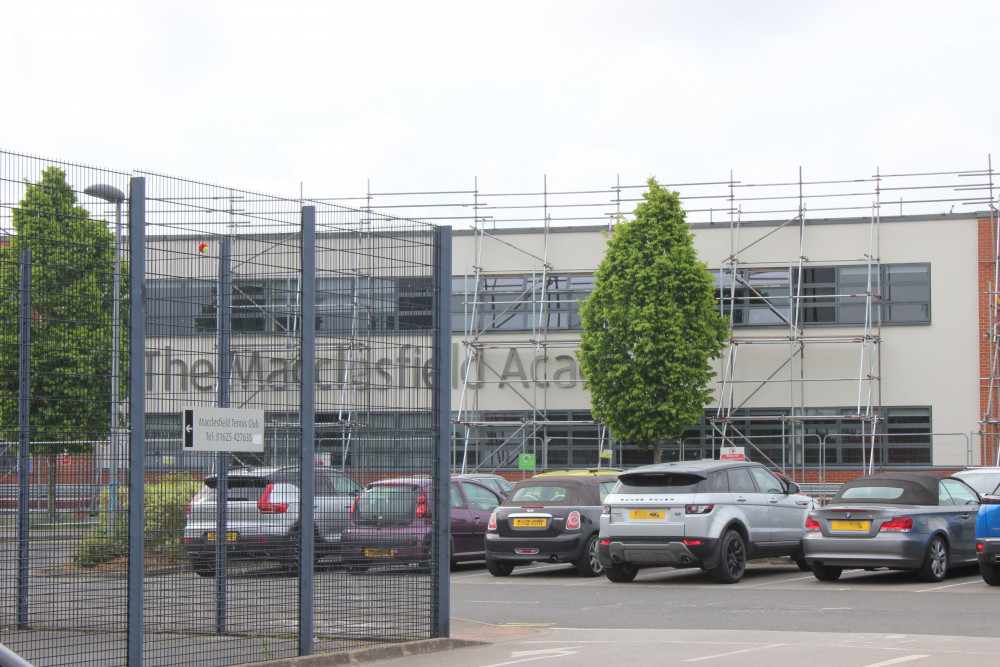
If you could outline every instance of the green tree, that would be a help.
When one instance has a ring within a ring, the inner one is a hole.
[[[94,442],[108,438],[110,419],[114,254],[114,236],[105,223],[91,219],[87,210],[76,204],[76,196],[62,169],[52,166],[45,168],[38,183],[25,182],[24,197],[11,215],[14,233],[0,250],[0,426],[9,435],[18,422],[18,347],[19,287],[22,249],[32,252],[31,295],[30,421],[32,455],[49,457],[49,512],[55,513],[55,473],[58,454],[92,452]],[[122,333],[122,359],[127,358],[127,336]]]
[[[709,360],[720,357],[729,334],[726,318],[716,312],[712,277],[704,263],[699,262],[678,193],[663,188],[651,177],[644,201],[635,208],[633,221],[618,221],[608,236],[607,251],[595,275],[595,288],[581,305],[583,332],[577,354],[585,378],[584,387],[590,391],[593,417],[607,425],[616,439],[636,444],[643,450],[653,447],[655,463],[660,461],[660,440],[677,437],[702,419],[704,407],[711,399],[710,379],[714,376]]]

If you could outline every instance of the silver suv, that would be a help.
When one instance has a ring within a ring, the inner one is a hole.
[[[711,571],[716,582],[736,583],[743,577],[747,559],[775,556],[791,556],[802,570],[809,570],[803,558],[802,545],[807,512],[815,506],[813,499],[799,493],[796,483],[782,481],[762,465],[749,462],[695,461],[644,466],[620,474],[618,483],[604,501],[600,525],[598,553],[606,575],[612,582],[627,582],[634,579],[639,568],[656,566],[697,567]]]
[[[299,559],[300,471],[298,466],[280,467],[252,467],[228,471],[226,488],[227,502],[226,534],[227,558],[247,560],[275,560],[290,568],[297,568]],[[315,473],[315,551],[317,558],[339,550],[341,532],[348,526],[351,505],[363,487],[343,473],[328,468],[316,468]],[[218,477],[212,474],[204,480],[204,485],[188,506],[184,537],[193,571],[202,576],[215,576],[216,564]]]

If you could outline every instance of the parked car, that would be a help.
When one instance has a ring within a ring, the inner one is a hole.
[[[514,487],[514,483],[499,475],[487,473],[463,473],[459,476],[467,479],[473,479],[483,483],[499,492],[505,497],[509,494],[510,490]]]
[[[952,476],[962,480],[970,486],[981,496],[992,493],[1000,484],[1000,467],[990,466],[985,466],[981,467],[971,467],[961,471],[955,472]]]
[[[407,563],[423,570],[429,569],[433,530],[433,510],[432,479],[428,476],[414,476],[384,480],[368,484],[360,494],[350,512],[350,525],[341,535],[344,562],[349,571],[363,571],[376,564]],[[501,493],[479,481],[453,475],[449,484],[450,520],[450,563],[484,559],[484,532],[491,513],[505,499]]]
[[[1000,484],[990,492],[981,497],[981,504],[978,512],[975,531],[977,556],[981,575],[985,582],[992,586],[1000,586]]]
[[[908,473],[895,472],[864,476],[843,485],[829,504],[810,513],[803,542],[805,557],[818,580],[833,581],[839,578],[844,568],[914,570],[922,581],[936,582],[944,579],[951,566],[976,563],[975,529],[980,497],[969,485],[959,479],[932,473]]]
[[[603,569],[596,553],[602,500],[616,483],[617,471],[595,470],[548,472],[517,482],[506,500],[490,516],[486,534],[486,563],[489,573],[499,577],[508,576],[516,566],[538,561],[573,564],[579,574],[586,576],[598,576]]]
[[[715,580],[722,583],[736,583],[742,578],[748,560],[761,557],[790,556],[804,569],[801,546],[807,513],[814,504],[814,499],[799,493],[796,483],[782,481],[761,464],[744,461],[702,460],[649,465],[621,473],[617,486],[605,500],[601,518],[599,552],[606,576],[615,583],[632,581],[640,568],[657,566],[698,567],[711,572]]]
[[[291,568],[298,568],[300,536],[300,470],[298,466],[279,467],[252,467],[230,470],[227,474],[226,530],[227,558],[246,560],[275,560]],[[349,508],[362,487],[347,475],[330,468],[316,468],[315,473],[315,552],[318,557],[337,552],[342,530],[347,527]],[[218,475],[209,475],[187,509],[187,518],[184,530],[184,539],[193,571],[202,576],[215,576],[216,566]]]

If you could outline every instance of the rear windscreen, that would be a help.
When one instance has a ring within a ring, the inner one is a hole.
[[[543,502],[549,504],[558,504],[562,502],[568,502],[568,497],[567,488],[563,486],[549,485],[526,485],[515,489],[509,498],[512,503],[535,502]]]
[[[870,500],[893,501],[900,499],[904,493],[904,489],[900,487],[890,486],[855,486],[857,487],[848,488],[843,491],[840,496],[839,500]]]
[[[636,473],[620,475],[619,480],[623,487],[654,488],[677,493],[694,493],[698,491],[699,484],[705,480],[700,475],[672,472],[649,472],[647,473]]]
[[[227,501],[257,501],[269,482],[263,478],[238,476],[240,477],[227,477]],[[214,501],[217,497],[218,480],[214,477],[205,479],[205,486],[199,496],[200,500]]]
[[[354,522],[360,524],[391,525],[407,525],[413,521],[415,514],[418,493],[415,487],[401,485],[378,485],[364,491],[358,498],[354,514]]]

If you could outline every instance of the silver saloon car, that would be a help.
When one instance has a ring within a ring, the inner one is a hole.
[[[933,473],[900,473],[896,472],[864,476],[843,485],[829,504],[811,512],[806,522],[806,534],[803,540],[804,555],[816,578],[822,581],[835,581],[845,568],[914,570],[922,581],[936,582],[943,580],[950,566],[975,564],[977,560],[975,536],[975,527],[980,498],[971,487],[959,479]]]

